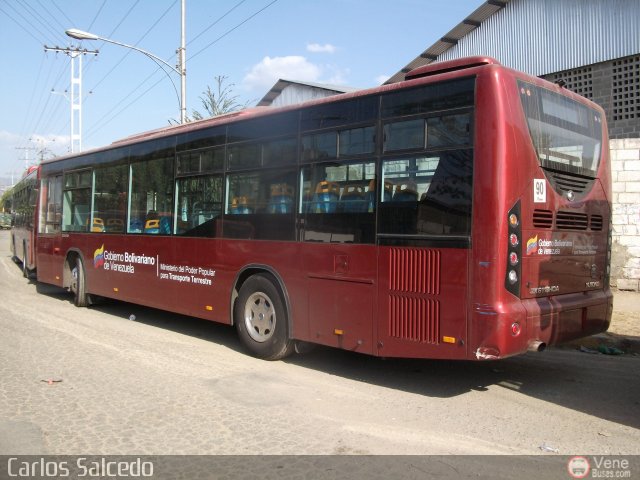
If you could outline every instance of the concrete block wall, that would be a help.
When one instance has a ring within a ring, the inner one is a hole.
[[[622,290],[640,291],[640,138],[628,138],[610,140],[613,199],[613,213],[612,217],[613,231],[612,272],[611,279],[612,285]]]

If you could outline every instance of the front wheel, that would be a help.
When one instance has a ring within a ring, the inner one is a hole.
[[[85,273],[82,261],[80,258],[76,258],[71,273],[72,277],[72,281],[70,289],[74,295],[74,304],[78,307],[87,307],[89,304],[89,297],[86,291],[86,284]]]
[[[294,351],[294,342],[289,338],[287,313],[279,289],[267,275],[259,274],[251,277],[244,283],[240,290],[234,308],[234,321],[241,341],[254,356],[268,360],[276,360],[286,357]]]
[[[24,244],[23,247],[23,254],[22,269],[22,273],[24,278],[30,278],[31,273],[28,267],[28,261],[26,244]]]

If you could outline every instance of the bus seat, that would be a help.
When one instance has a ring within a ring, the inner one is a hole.
[[[376,196],[376,180],[372,179],[369,183],[368,190],[366,193],[367,212],[375,212]],[[384,189],[383,202],[387,202],[392,200],[393,185],[391,182],[385,181]]]
[[[96,233],[105,232],[105,226],[103,218],[95,217],[94,216],[92,224],[91,231],[92,232]]]
[[[280,184],[272,184],[270,190],[270,199],[267,208],[267,213],[280,214],[292,213],[293,199],[294,191],[293,187],[285,183]]]
[[[120,233],[124,232],[124,223],[122,219],[116,218],[112,218],[107,220],[106,225],[106,230],[109,232],[113,232]]]
[[[142,220],[138,219],[132,219],[130,222],[129,229],[129,233],[142,233],[143,228],[143,224]]]
[[[326,181],[322,181],[317,184],[314,196],[313,198],[311,211],[314,213],[334,213],[336,212],[340,189],[337,183]]]
[[[346,185],[344,188],[340,199],[341,203],[341,211],[351,213],[358,212],[365,212],[367,209],[367,203],[365,199],[364,187],[360,185],[351,184],[353,185]]]
[[[395,192],[393,196],[393,201],[418,202],[418,195],[416,182],[410,181],[404,183],[398,184],[396,186]]]
[[[237,196],[232,199],[230,210],[230,214],[248,214],[253,213],[253,209],[250,206],[249,198],[245,196]]]
[[[145,234],[158,234],[160,231],[160,220],[158,219],[150,219],[145,222],[144,231]]]

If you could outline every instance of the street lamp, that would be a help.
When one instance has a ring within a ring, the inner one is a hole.
[[[86,32],[76,29],[69,29],[64,32],[70,37],[79,40],[99,40],[135,50],[143,54],[160,66],[170,79],[173,85],[173,81],[163,66],[168,67],[170,71],[178,74],[181,78],[180,113],[181,123],[186,123],[186,83],[185,36],[184,32],[185,28],[185,17],[184,0],[183,0],[182,14],[181,46],[178,50],[179,54],[179,65],[175,67],[171,65],[164,60],[149,52],[140,48],[96,35],[92,33]]]

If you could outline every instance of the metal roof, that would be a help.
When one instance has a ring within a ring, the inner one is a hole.
[[[504,65],[538,76],[593,64],[640,53],[640,0],[488,0],[438,41],[384,83],[401,82],[408,71],[435,61],[450,60],[467,56],[481,55],[494,57]]]
[[[320,90],[325,92],[323,96],[352,92],[356,90],[355,88],[315,83],[309,82],[279,79],[269,91],[257,104],[257,106],[268,106],[272,105],[274,101],[287,87],[296,86],[308,87],[313,90]],[[305,99],[310,99],[314,96],[310,95]],[[304,99],[298,100],[303,101]]]
[[[405,74],[414,69],[428,64],[437,60],[439,56],[459,42],[464,37],[477,28],[488,18],[507,5],[512,0],[488,0],[446,34],[398,72],[385,82],[385,84],[395,83],[404,80]]]

